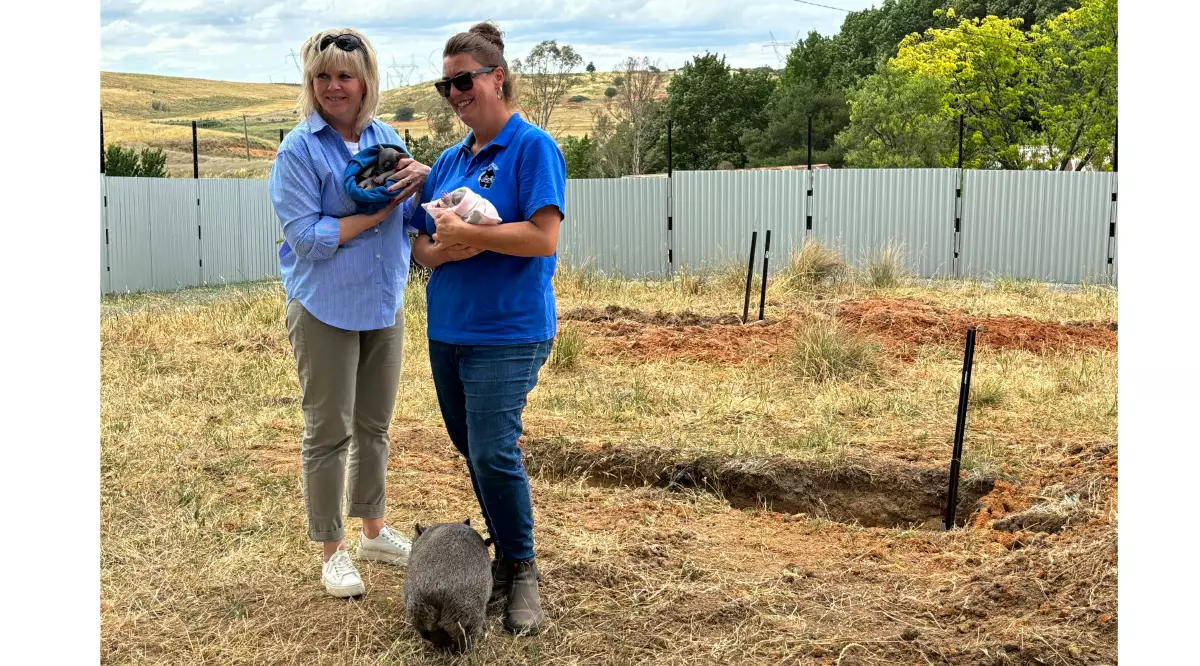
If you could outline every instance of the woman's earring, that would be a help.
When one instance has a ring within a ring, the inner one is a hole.
[[[503,94],[502,89],[498,89],[497,92],[497,99],[503,99]]]

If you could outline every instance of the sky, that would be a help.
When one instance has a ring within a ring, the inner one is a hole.
[[[298,82],[298,69],[289,54],[298,53],[302,43],[312,32],[331,27],[355,27],[370,38],[379,56],[381,84],[417,83],[440,75],[440,52],[447,38],[481,20],[494,20],[505,34],[507,58],[523,57],[535,44],[552,39],[571,46],[600,70],[612,70],[628,56],[648,57],[665,69],[678,67],[698,53],[723,53],[732,67],[781,66],[791,42],[814,30],[827,36],[836,33],[846,13],[790,0],[528,0],[508,8],[482,9],[479,1],[459,0],[101,0],[101,70],[249,82]],[[873,0],[812,0],[824,5],[858,11],[876,4]]]

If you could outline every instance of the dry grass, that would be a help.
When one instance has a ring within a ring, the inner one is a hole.
[[[898,245],[889,245],[872,253],[868,260],[861,277],[867,286],[878,289],[892,289],[903,285],[912,279],[912,273],[906,264],[906,258],[903,248]]]
[[[758,509],[734,510],[716,494],[624,486],[596,486],[571,477],[533,479],[538,542],[550,628],[541,637],[514,639],[494,629],[468,663],[509,664],[925,664],[1025,663],[1078,664],[1116,659],[1116,353],[1098,350],[1031,352],[978,348],[964,469],[1012,480],[1011,514],[1044,502],[1055,516],[1086,503],[1059,534],[1009,533],[983,526],[954,532],[869,528]],[[317,552],[305,537],[298,454],[302,422],[278,284],[104,299],[101,326],[102,663],[329,663],[455,663],[425,651],[397,611],[403,571],[380,565],[362,566],[369,594],[350,603],[325,596],[317,581]],[[841,470],[851,458],[937,466],[949,460],[962,349],[927,346],[907,361],[879,349],[875,373],[833,374],[822,382],[798,380],[787,352],[764,362],[723,363],[603,356],[594,329],[570,326],[580,343],[570,372],[545,371],[524,419],[530,438],[557,437],[571,446],[745,456],[780,454]],[[415,520],[479,518],[464,469],[441,428],[423,339],[424,291],[409,286],[405,364],[392,432],[394,451],[389,474],[389,522],[407,531]],[[564,271],[555,278],[561,310],[617,304],[647,312],[740,313],[744,273],[654,281],[616,281],[590,271]],[[962,283],[895,287],[887,293],[984,314],[1023,314],[1048,321],[1116,319],[1116,293],[1095,287],[1072,293]],[[773,280],[768,289],[768,316],[786,323],[828,318],[841,300],[873,296],[875,289],[846,282],[799,291]],[[717,329],[680,328],[698,340]]]

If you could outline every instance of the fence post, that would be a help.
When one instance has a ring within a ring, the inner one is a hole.
[[[192,122],[192,142],[193,164],[193,171],[195,180],[199,178],[198,171],[198,149],[197,128],[197,124],[194,119]]]
[[[280,145],[284,141],[285,133],[284,129],[280,127],[279,132],[279,141]]]
[[[807,185],[805,207],[806,212],[805,231],[805,239],[808,240],[812,232],[813,222],[812,218],[813,190],[814,180],[812,170],[812,118],[810,115],[807,120],[807,169],[805,177]]]
[[[1117,128],[1115,123],[1114,128],[1114,140],[1112,158],[1113,168],[1109,226],[1108,233],[1108,246],[1106,264],[1106,271],[1109,284],[1114,284],[1115,278],[1115,257],[1117,240],[1116,236],[1117,216],[1117,193],[1118,185],[1117,162]]]
[[[250,154],[248,140],[248,132],[246,116],[244,113],[243,115],[244,136],[245,144],[247,161],[250,161]]]
[[[963,211],[963,200],[962,196],[965,179],[963,168],[964,155],[963,150],[963,143],[965,122],[964,115],[960,113],[958,131],[958,152],[955,201],[955,214],[952,245],[953,251],[952,267],[955,278],[961,277],[960,255],[961,247],[961,223]]]
[[[973,327],[968,329],[965,350],[954,438],[954,445],[951,463],[947,503],[943,524],[945,530],[954,529],[961,461],[965,434],[967,413],[969,405],[969,394],[977,330]]]
[[[100,113],[100,170],[101,174],[104,174],[106,170],[105,159],[104,131],[103,120],[103,111],[101,108]]]
[[[667,145],[668,187],[667,233],[668,245],[668,267],[667,265],[668,278],[673,277],[673,200],[673,119],[667,119]]]

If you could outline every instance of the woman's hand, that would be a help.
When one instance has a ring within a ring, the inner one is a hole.
[[[381,210],[368,214],[358,214],[345,217],[339,219],[339,246],[345,244],[365,231],[382,223],[395,209],[403,200],[399,198],[392,198]]]
[[[399,189],[397,196],[399,200],[404,201],[422,190],[425,181],[431,168],[411,158],[401,158],[397,164],[397,171],[394,177],[398,182],[388,187],[388,192],[392,193]]]
[[[433,241],[430,236],[421,233],[413,245],[413,254],[417,261],[427,268],[433,269],[445,263],[467,259],[479,254],[484,250],[461,244],[448,244]]]
[[[435,242],[433,245],[433,251],[440,254],[443,259],[443,263],[447,262],[458,261],[470,258],[480,254],[483,250],[462,244],[448,245],[450,246]]]
[[[438,243],[449,246],[465,244],[474,228],[450,209],[436,209],[431,212],[434,218],[436,229],[432,239]]]

